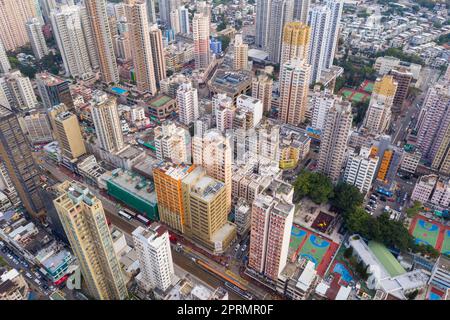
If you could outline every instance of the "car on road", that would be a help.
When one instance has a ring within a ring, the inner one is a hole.
[[[28,272],[26,272],[25,276],[30,279],[32,279],[32,275]]]
[[[237,244],[235,247],[234,251],[237,252],[239,250],[240,246],[240,244]]]
[[[243,245],[241,249],[242,252],[246,252],[245,251],[247,247],[247,245]]]
[[[39,279],[43,278],[42,277],[39,273],[35,271],[35,272],[32,273]]]
[[[41,281],[38,279],[34,279],[34,282],[38,285],[40,286],[41,285]]]
[[[381,198],[380,196],[380,201],[385,202],[386,202],[387,198],[386,200],[386,197],[382,196]]]
[[[3,241],[0,241],[0,246],[3,247],[5,245]]]

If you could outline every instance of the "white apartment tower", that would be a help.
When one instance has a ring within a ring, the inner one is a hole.
[[[27,33],[34,55],[37,60],[39,60],[49,53],[49,52],[42,30],[42,25],[39,19],[33,18],[26,23],[26,29]]]
[[[344,161],[348,140],[352,124],[352,114],[350,102],[345,101],[341,101],[335,103],[329,110],[325,122],[325,128],[321,135],[321,142],[317,170],[323,173],[330,177],[333,182],[336,182],[339,178]]]
[[[159,160],[167,160],[176,164],[186,163],[184,164],[190,163],[191,157],[191,147],[189,131],[186,129],[171,122],[165,122],[159,127],[155,128],[155,139],[154,137],[156,151],[156,155]]]
[[[282,38],[283,30],[285,25],[293,20],[293,9],[294,5],[293,0],[272,0],[271,5],[269,22],[267,34],[268,34],[267,39],[266,51],[268,52],[269,58],[272,62],[279,63],[281,59],[281,54]]]
[[[188,81],[183,83],[178,87],[176,99],[179,110],[179,116],[180,122],[188,126],[193,122],[199,118],[199,112],[198,95],[197,90],[193,87],[191,82]]]
[[[92,117],[100,147],[104,150],[110,152],[120,152],[124,147],[123,135],[115,97],[109,97],[105,92],[97,91],[93,95],[94,104],[91,109]]]
[[[0,41],[0,74],[9,72],[11,70],[11,66],[8,59],[5,48],[3,45],[1,38]]]
[[[164,292],[169,288],[173,281],[175,275],[172,257],[168,231],[164,226],[157,223],[155,223],[147,228],[137,227],[132,233],[134,245],[136,249],[138,257],[140,269],[140,273],[137,277],[138,283],[142,284],[143,288],[147,291],[156,288]]]
[[[92,77],[94,68],[98,67],[97,55],[95,50],[89,50],[93,44],[92,39],[92,34],[85,9],[78,6],[61,6],[63,7],[51,11],[51,19],[53,31],[62,57],[65,71],[65,76],[84,79]],[[92,53],[88,52],[95,51]]]
[[[308,24],[311,28],[310,48],[309,51],[308,61],[311,66],[311,74],[310,83],[314,83],[319,82],[322,70],[326,68],[324,62],[326,58],[326,49],[328,44],[330,19],[330,10],[325,6],[315,6],[309,11],[308,20]]]
[[[212,105],[213,113],[216,119],[216,128],[224,133],[228,129],[232,129],[235,110],[236,109],[233,103],[233,99],[224,93],[219,93],[212,98]]]
[[[34,92],[32,84],[29,78],[22,75],[19,70],[15,70],[0,77],[0,103],[9,109],[14,108],[25,110],[30,109],[37,107],[38,103],[36,96]]]
[[[256,28],[255,43],[259,48],[264,49],[266,48],[268,33],[269,25],[269,21],[271,13],[271,4],[272,0],[267,0],[265,1],[256,1]]]
[[[334,104],[337,100],[341,101],[343,99],[336,96],[326,89],[325,91],[317,91],[313,93],[311,101],[312,117],[311,126],[315,129],[323,131],[325,127],[325,122],[328,111]]]
[[[349,155],[345,169],[344,174],[344,181],[349,184],[353,185],[357,187],[361,193],[366,194],[371,188],[373,179],[374,179],[379,160],[379,157],[371,153],[371,149],[363,147],[358,154],[353,154]]]

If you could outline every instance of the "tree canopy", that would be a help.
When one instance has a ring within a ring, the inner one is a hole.
[[[325,203],[332,197],[333,193],[333,185],[331,181],[328,177],[323,174],[319,173],[311,172],[303,170],[298,176],[294,184],[294,191],[295,189],[294,197],[295,201],[299,201],[306,196],[310,198],[313,202],[317,204],[321,204]]]
[[[346,215],[351,212],[356,210],[356,208],[362,205],[364,197],[357,187],[351,185],[344,182],[340,182],[335,187],[333,196],[330,202],[333,207],[340,213]]]

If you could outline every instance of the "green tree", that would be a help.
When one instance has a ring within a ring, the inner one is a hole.
[[[421,202],[416,200],[410,208],[406,209],[407,216],[410,218],[412,218],[416,216],[423,208],[423,207]]]
[[[352,257],[353,253],[353,249],[350,245],[350,247],[346,248],[343,254],[343,255],[346,259],[350,259],[348,258]]]
[[[330,179],[326,176],[320,173],[315,173],[303,170],[298,176],[294,184],[294,201],[297,202],[301,200],[305,196],[309,197],[314,203],[319,204],[325,203],[332,197],[333,193],[333,185]]]
[[[231,40],[230,37],[223,35],[221,35],[217,38],[221,41],[222,45],[222,50],[225,52],[228,47]]]
[[[357,187],[351,185],[344,182],[340,182],[335,186],[334,191],[334,195],[331,199],[330,204],[340,213],[345,215],[356,210],[356,208],[362,205],[364,197]]]
[[[369,100],[364,100],[366,101],[361,101],[356,103],[354,106],[354,107],[356,110],[356,116],[354,116],[353,121],[353,122],[355,126],[359,126],[363,121],[369,105]]]

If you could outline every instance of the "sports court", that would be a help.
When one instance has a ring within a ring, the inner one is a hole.
[[[441,252],[442,254],[449,255],[450,257],[450,229],[446,229],[444,232],[443,243],[442,241]]]
[[[374,82],[369,80],[365,80],[360,86],[360,89],[366,92],[371,93],[372,93],[374,86]]]
[[[294,224],[291,232],[290,249],[290,260],[295,261],[300,257],[304,257],[315,263],[318,274],[322,276],[330,263],[333,255],[336,252],[338,245],[330,240],[323,237],[298,225]]]
[[[414,219],[411,224],[410,229],[410,234],[412,234],[416,240],[416,243],[428,244],[432,246],[437,250],[442,253],[446,254],[450,254],[450,228],[447,227],[436,221],[431,220],[422,216],[418,215]]]
[[[367,91],[360,89],[356,90],[349,88],[342,88],[339,92],[344,98],[352,102],[359,102],[364,101],[370,99],[370,95]]]

